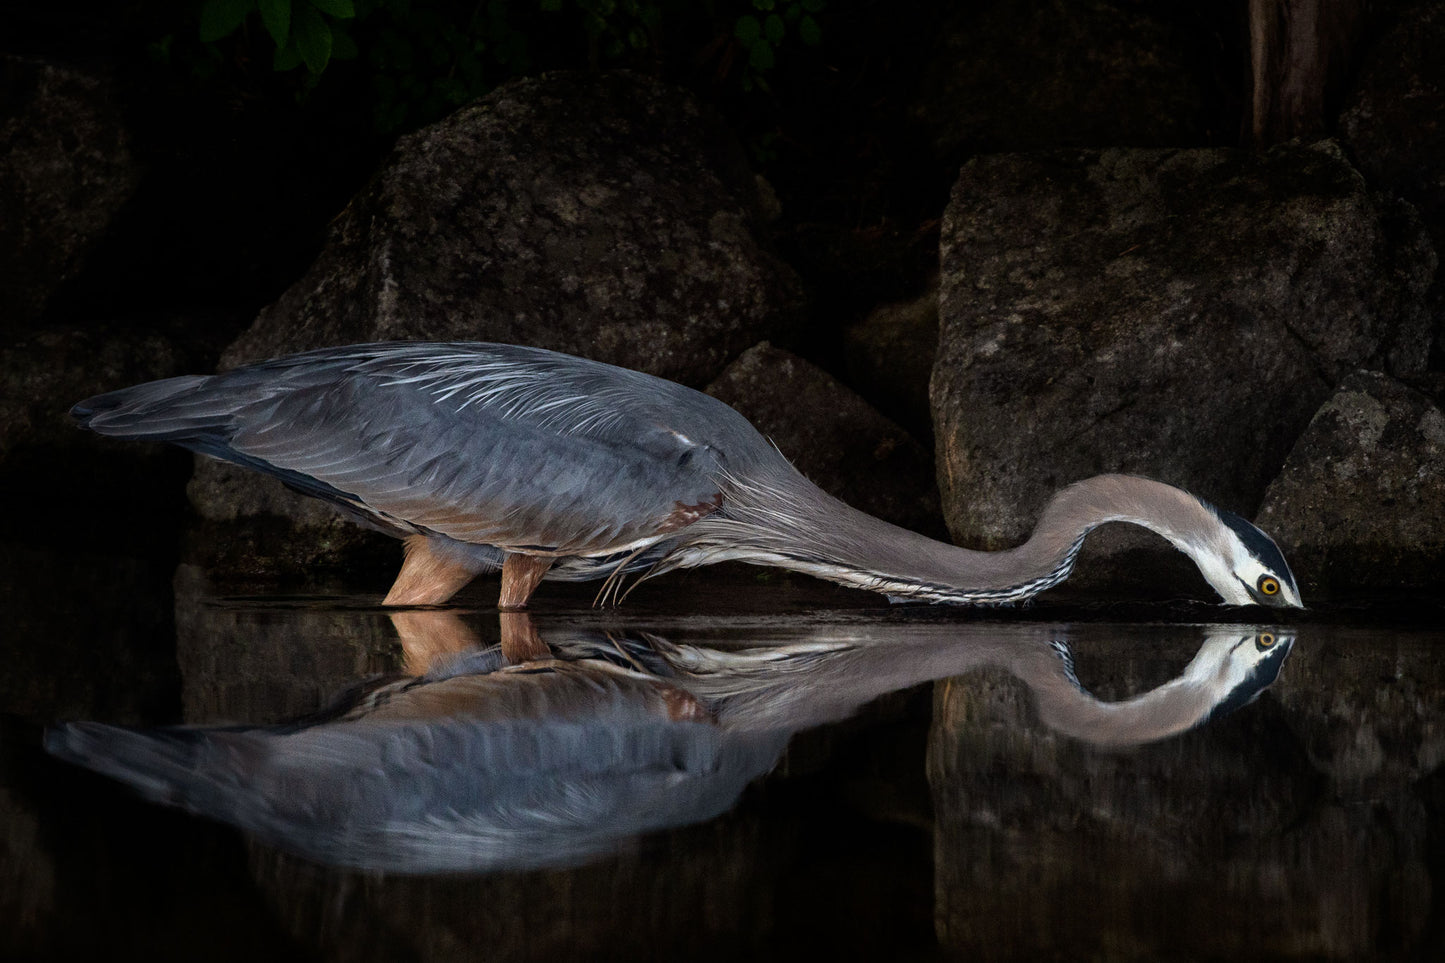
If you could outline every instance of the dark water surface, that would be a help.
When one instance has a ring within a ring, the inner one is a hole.
[[[1002,612],[894,606],[807,580],[697,574],[654,584],[618,610],[592,610],[585,592],[544,592],[532,617],[502,616],[485,606],[388,614],[373,597],[220,597],[182,569],[173,618],[158,574],[119,568],[97,592],[48,603],[41,587],[67,584],[69,564],[41,557],[12,559],[0,740],[0,958],[693,959],[754,958],[1445,959],[1445,637],[1431,611],[1382,625],[1379,609],[1309,613],[1292,624],[1248,621],[1266,614],[1198,605],[1033,608]]]

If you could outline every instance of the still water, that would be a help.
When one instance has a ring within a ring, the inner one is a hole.
[[[614,610],[591,609],[584,594],[543,597],[530,617],[484,607],[387,613],[371,597],[220,596],[183,569],[172,621],[128,595],[19,619],[0,730],[1,956],[44,958],[258,959],[713,959],[751,957],[1121,959],[1445,959],[1445,636],[1429,618],[1393,627],[1335,612],[1285,624],[1248,621],[1263,614],[1196,605],[979,611],[899,606],[803,579],[689,578]]]

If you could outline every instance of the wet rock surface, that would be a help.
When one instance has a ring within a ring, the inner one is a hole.
[[[986,157],[966,165],[954,189],[943,233],[940,348],[931,385],[940,480],[947,522],[957,541],[996,548],[1025,537],[1041,505],[1062,484],[1100,472],[1122,471],[1160,478],[1243,514],[1251,514],[1296,438],[1339,377],[1365,363],[1407,374],[1424,369],[1430,336],[1424,297],[1435,267],[1433,251],[1411,208],[1372,193],[1334,146],[1328,142],[1252,154],[1230,151],[1104,151]]]
[[[1364,591],[1389,592],[1445,588],[1445,414],[1430,397],[1382,373],[1362,371],[1348,376],[1313,418],[1268,489],[1258,518],[1287,548],[1297,578],[1310,592],[1338,596]]]
[[[708,393],[737,409],[815,484],[856,508],[905,527],[941,536],[942,532],[931,462],[925,449],[915,439],[821,369],[792,354],[764,342],[746,351],[708,387]]]
[[[89,252],[136,189],[142,176],[113,86],[105,77],[70,67],[12,56],[0,56],[5,95],[0,100],[0,327],[10,333],[39,319],[55,290],[77,274]]]

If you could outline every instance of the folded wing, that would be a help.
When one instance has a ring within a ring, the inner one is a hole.
[[[81,423],[103,434],[168,441],[272,474],[306,493],[323,497],[390,531],[436,533],[467,542],[562,555],[607,553],[654,541],[721,507],[723,451],[706,438],[750,428],[732,409],[690,389],[634,372],[536,349],[500,345],[395,343],[326,349],[211,376],[170,379],[92,398],[72,412]]]

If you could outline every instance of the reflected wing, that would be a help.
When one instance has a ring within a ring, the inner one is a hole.
[[[618,550],[661,537],[720,507],[721,450],[695,437],[721,420],[729,431],[751,430],[735,411],[707,396],[650,376],[545,351],[501,345],[395,343],[328,349],[243,368],[207,379],[175,379],[101,396],[76,407],[76,418],[101,433],[167,440],[279,476],[292,486],[339,503],[394,530],[437,532],[462,541],[563,554],[593,554]]]

